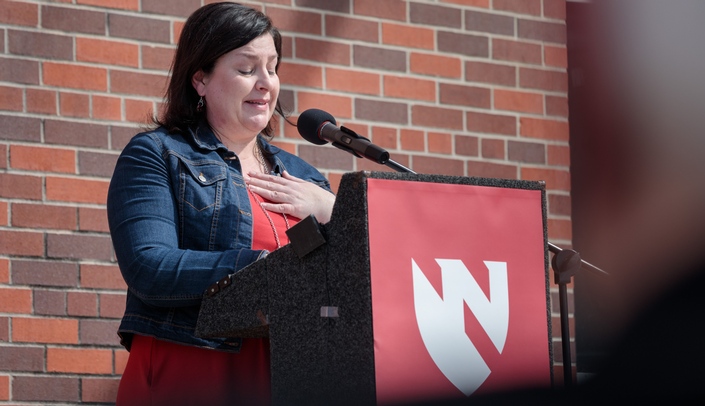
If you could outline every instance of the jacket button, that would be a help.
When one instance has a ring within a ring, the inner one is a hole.
[[[204,173],[200,173],[198,179],[202,182],[206,182],[206,179],[204,175],[202,174]]]

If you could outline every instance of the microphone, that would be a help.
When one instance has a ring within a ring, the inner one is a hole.
[[[335,118],[327,112],[317,109],[308,109],[299,116],[297,123],[297,128],[299,133],[303,138],[312,143],[318,145],[323,145],[331,141],[333,146],[346,151],[360,158],[366,158],[384,165],[389,161],[389,153],[383,149],[371,143],[368,139],[357,134],[350,129],[343,126],[337,128]]]

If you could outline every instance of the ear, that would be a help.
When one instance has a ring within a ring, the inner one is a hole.
[[[203,70],[198,70],[192,77],[192,85],[199,95],[200,96],[205,96],[206,76]]]

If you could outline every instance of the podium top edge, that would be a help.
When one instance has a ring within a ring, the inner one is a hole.
[[[369,179],[402,180],[434,183],[457,184],[509,188],[519,189],[538,190],[544,191],[546,186],[545,181],[536,181],[496,178],[472,177],[448,175],[430,174],[415,174],[394,172],[374,171],[345,172],[343,179],[350,178],[358,180]]]

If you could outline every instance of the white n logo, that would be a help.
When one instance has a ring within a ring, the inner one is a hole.
[[[464,311],[463,302],[467,304],[497,349],[501,353],[505,343],[508,329],[509,317],[507,266],[506,262],[483,261],[489,272],[490,298],[486,296],[477,282],[461,260],[445,259],[435,259],[441,269],[442,283],[442,297],[438,295],[429,281],[412,258],[415,312],[422,339],[429,353],[436,364],[449,381],[467,396],[473,393],[487,378],[491,371],[475,346],[465,332]]]

